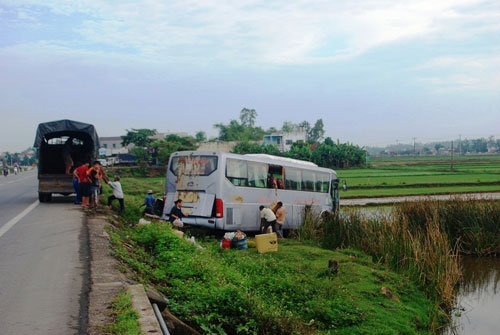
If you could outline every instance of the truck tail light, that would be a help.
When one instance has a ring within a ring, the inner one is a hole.
[[[222,199],[216,199],[215,202],[216,218],[223,218],[223,203]]]

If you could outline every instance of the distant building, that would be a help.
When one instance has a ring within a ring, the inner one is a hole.
[[[277,147],[281,152],[286,152],[290,150],[293,143],[300,141],[306,141],[307,137],[306,132],[302,127],[297,130],[292,132],[279,132],[270,134],[264,136],[263,141],[263,145],[273,145]]]
[[[104,152],[105,152],[105,156],[111,156],[120,154],[124,154],[128,153],[130,148],[134,146],[133,145],[129,145],[125,147],[122,144],[122,138],[119,136],[115,136],[111,137],[101,137],[99,138],[100,146],[100,154]]]

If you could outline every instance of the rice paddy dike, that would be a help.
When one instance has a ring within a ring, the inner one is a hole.
[[[500,155],[477,155],[475,156],[454,156],[453,161],[453,169],[451,165],[451,158],[439,156],[417,157],[372,158],[368,168],[358,168],[337,170],[341,183],[345,180],[348,186],[348,192],[341,190],[340,197],[345,199],[349,198],[380,197],[416,195],[446,194],[488,192],[500,192]]]

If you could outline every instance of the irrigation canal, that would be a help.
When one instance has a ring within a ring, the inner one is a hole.
[[[482,335],[499,334],[500,288],[500,258],[491,258],[487,257],[483,258],[463,257],[461,262],[463,278],[459,288],[457,299],[457,308],[452,315],[452,322],[443,335]]]
[[[452,314],[452,320],[448,327],[442,332],[442,335],[495,335],[500,334],[500,321],[499,317],[500,305],[500,258],[490,257],[461,257],[461,268],[463,277],[458,287],[456,308]],[[390,215],[391,206],[380,206],[375,207],[358,207],[353,209],[361,211],[364,214],[370,216]]]

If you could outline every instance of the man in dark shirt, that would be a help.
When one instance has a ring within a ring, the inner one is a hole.
[[[184,214],[181,209],[182,204],[182,200],[180,199],[179,199],[175,201],[175,205],[172,208],[169,216],[169,220],[172,224],[176,220],[180,220],[184,217],[186,217],[189,215]]]

